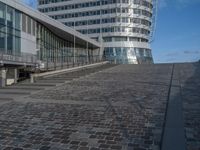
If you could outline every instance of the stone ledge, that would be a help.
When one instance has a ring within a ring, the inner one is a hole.
[[[71,68],[64,69],[60,70],[53,71],[42,73],[31,74],[31,83],[34,83],[35,79],[35,78],[40,77],[48,77],[64,73],[78,71],[76,70],[81,70],[86,68],[90,68],[102,65],[109,63],[108,61],[106,61],[102,62],[93,64],[89,64],[89,65],[82,66]]]

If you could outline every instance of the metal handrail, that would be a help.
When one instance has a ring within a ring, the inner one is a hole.
[[[62,65],[71,64],[74,66],[75,64],[77,65],[86,64],[90,64],[94,62],[98,62],[101,61],[101,57],[99,55],[87,56],[58,56],[54,58],[50,57],[44,58],[46,59],[40,60],[38,59],[37,55],[26,53],[22,53],[19,55],[15,55],[7,53],[1,52],[0,53],[0,62],[3,63],[6,61],[7,61],[15,63],[30,63],[40,65],[41,63],[45,63],[47,65],[53,64],[54,67],[58,65]]]
[[[4,61],[23,63],[30,63],[34,64],[37,63],[37,59],[36,55],[31,54],[21,53],[20,55],[16,55],[4,53],[0,52],[0,60],[2,64]]]
[[[51,60],[48,56],[45,60],[40,61],[40,63],[38,67],[39,70],[46,70],[46,71],[50,70],[54,70],[66,68],[70,68],[79,66],[83,66],[85,65],[101,62],[105,60],[99,55],[94,55],[89,57],[87,56],[63,56],[57,57],[55,58],[59,60],[55,60],[51,58]]]

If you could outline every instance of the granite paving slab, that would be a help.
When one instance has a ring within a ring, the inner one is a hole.
[[[158,64],[156,65],[120,65],[106,68],[96,73],[90,70],[91,74],[54,87],[38,91],[27,96],[21,97],[0,105],[0,149],[43,150],[113,150],[161,150],[162,136],[165,123],[165,118],[168,99],[168,91],[170,84],[172,64]],[[199,74],[199,64],[194,63],[192,64],[175,64],[177,70],[174,74],[174,79],[181,81],[174,83],[173,87],[181,87],[181,97],[183,104],[183,113],[185,134],[187,150],[198,150],[200,147],[199,143],[200,139],[200,120],[199,87],[200,83]],[[70,76],[73,75],[59,75],[59,78]],[[51,77],[52,80],[57,77]]]

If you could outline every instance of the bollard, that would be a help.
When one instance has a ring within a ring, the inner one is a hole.
[[[16,67],[14,70],[14,83],[16,84],[18,80],[18,69]]]
[[[0,87],[5,87],[6,85],[6,77],[7,79],[6,75],[7,71],[5,68],[2,68],[0,71],[1,75],[0,76]]]
[[[31,78],[30,82],[33,83],[34,83],[34,76],[35,75],[31,74]]]

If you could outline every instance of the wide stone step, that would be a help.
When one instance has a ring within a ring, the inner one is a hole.
[[[0,96],[1,98],[1,94],[8,94],[21,95],[27,95],[31,93],[31,91],[27,91],[23,90],[25,91],[19,90],[20,91],[15,90],[5,89],[6,90],[2,89],[0,91]]]
[[[63,81],[68,80],[73,78],[69,78],[55,77],[46,77],[48,78],[43,78],[38,80],[38,81],[43,80],[52,80]]]
[[[65,73],[67,74],[63,74],[52,76],[53,77],[77,77],[85,75],[86,74],[80,74],[72,75],[74,74],[69,74]]]
[[[102,71],[102,70],[116,66],[117,65],[105,65],[103,66],[98,67],[96,68],[90,68],[83,70],[72,72],[65,73],[57,75],[54,75],[50,77],[40,79],[42,80],[46,80],[51,79],[58,80],[56,79],[60,80],[64,80],[62,79],[68,80],[75,79],[73,78],[78,78],[84,76],[89,75],[96,72]]]
[[[44,79],[40,80],[36,80],[36,83],[64,83],[65,81],[66,80],[61,80],[51,79],[47,79],[43,80]]]
[[[13,99],[14,98],[4,97],[5,98],[0,97],[0,101],[12,101]]]
[[[41,87],[48,87],[57,85],[54,83],[23,83],[18,85],[19,86],[27,86],[34,87],[32,86]]]
[[[87,75],[91,74],[93,72],[89,72],[87,73],[73,74],[66,74],[68,73],[59,75],[52,76],[55,77],[61,77],[70,78],[74,78]]]
[[[5,89],[14,89],[27,90],[42,90],[45,88],[34,86],[10,86],[2,88]]]
[[[62,81],[66,81],[78,78],[80,77],[51,77],[47,78],[40,79],[42,80],[53,80]]]

